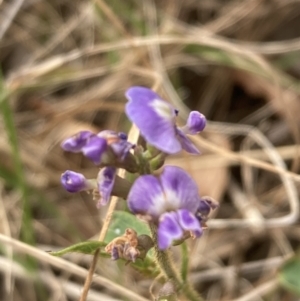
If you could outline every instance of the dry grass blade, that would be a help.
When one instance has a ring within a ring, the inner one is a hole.
[[[24,2],[24,0],[14,0],[13,2],[9,4],[5,11],[1,12],[1,14],[3,17],[2,21],[0,25],[0,40],[3,38],[6,32],[10,26],[13,21],[13,20],[22,6]],[[1,6],[1,2],[0,4]]]
[[[56,267],[59,269],[64,270],[77,276],[81,278],[86,278],[88,271],[72,263],[68,262],[63,259],[49,255],[49,254],[36,248],[4,235],[0,233],[0,242],[9,245],[13,247],[16,252],[20,252],[31,256],[41,261]],[[145,301],[148,300],[134,293],[133,291],[119,285],[108,279],[98,275],[93,277],[93,281],[96,283],[106,287],[107,289],[126,297],[134,300],[141,301]]]
[[[300,85],[299,53],[300,49],[300,0],[270,1],[245,0],[181,1],[154,1],[58,0],[0,1],[1,16],[0,21],[0,99],[8,99],[24,172],[24,184],[28,189],[29,220],[33,227],[29,232],[36,240],[37,245],[47,245],[56,250],[84,241],[91,237],[98,239],[100,226],[103,239],[116,203],[114,198],[106,218],[107,208],[97,210],[91,196],[84,193],[72,194],[64,191],[60,184],[60,176],[66,169],[82,173],[89,178],[95,178],[98,169],[83,156],[62,151],[60,145],[62,140],[82,130],[97,132],[107,129],[129,133],[131,125],[124,113],[126,99],[123,93],[131,86],[146,86],[152,88],[179,110],[178,126],[184,125],[191,110],[201,111],[209,121],[204,133],[190,138],[204,155],[191,156],[184,152],[167,158],[167,164],[180,166],[190,173],[199,187],[200,195],[213,195],[221,204],[208,223],[208,229],[200,239],[186,241],[189,249],[190,278],[206,300],[264,300],[270,292],[274,300],[292,299],[290,292],[278,287],[276,281],[276,270],[287,256],[297,252],[300,241],[299,228],[299,199]],[[0,299],[14,301],[44,301],[77,299],[87,271],[79,266],[89,266],[90,256],[68,256],[68,261],[52,257],[38,249],[19,242],[22,196],[17,189],[17,175],[11,149],[9,134],[0,119],[0,186],[1,190],[0,215],[0,240],[4,264],[0,266]],[[101,258],[101,264],[97,265],[96,274],[90,273],[91,289],[89,299],[113,299],[145,300],[151,298],[149,291],[151,284],[148,266],[145,275],[134,270],[133,265],[125,265]],[[24,267],[30,263],[24,254],[31,254],[38,263],[32,277],[27,277]],[[129,138],[131,142],[141,141],[135,128]],[[42,290],[37,289],[36,280],[40,276]],[[161,284],[158,280],[153,287],[153,295]],[[124,210],[122,202],[118,202],[116,209]],[[17,262],[9,262],[12,255]]]

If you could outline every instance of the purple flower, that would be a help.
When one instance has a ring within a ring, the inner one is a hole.
[[[178,111],[160,97],[160,96],[150,89],[136,86],[127,90],[126,96],[129,101],[126,106],[126,113],[129,119],[140,129],[141,133],[147,141],[158,149],[166,153],[173,154],[178,152],[183,149],[192,154],[199,154],[198,150],[192,142],[187,138],[186,134],[194,135],[203,130],[206,124],[206,119],[201,113],[194,111],[190,113],[187,123],[184,127],[181,128],[177,127],[175,121]]]
[[[74,152],[81,152],[88,158],[98,165],[102,163],[113,163],[117,158],[117,161],[123,161],[129,153],[130,149],[134,147],[134,145],[128,142],[126,134],[122,133],[117,133],[113,131],[105,130],[97,134],[87,131],[82,131],[71,137],[67,139],[62,142],[61,146],[64,150]]]
[[[181,168],[173,166],[166,166],[160,176],[146,175],[140,176],[134,183],[128,195],[128,207],[134,213],[144,215],[153,222],[158,223],[158,244],[160,249],[165,249],[169,247],[173,240],[177,240],[182,238],[186,232],[190,232],[192,237],[199,237],[202,233],[202,229],[200,220],[200,216],[197,216],[200,204],[200,199],[197,186],[193,179]]]
[[[99,208],[102,206],[107,204],[110,198],[112,190],[114,185],[116,173],[116,168],[112,167],[105,167],[100,170],[98,174],[97,180],[98,190],[100,197],[98,201],[97,206]]]
[[[211,211],[219,207],[219,203],[211,197],[205,196],[206,197],[201,197],[196,214],[196,218],[197,217],[199,221],[204,223],[206,222]]]
[[[75,171],[66,170],[61,176],[61,183],[64,188],[69,192],[73,193],[85,190],[89,190],[95,188],[92,181],[86,179],[82,174],[74,172]]]

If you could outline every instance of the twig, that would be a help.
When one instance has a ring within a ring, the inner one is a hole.
[[[193,36],[188,36],[184,37],[172,35],[168,35],[152,36],[150,35],[146,37],[134,37],[130,39],[119,40],[115,42],[107,43],[103,43],[72,51],[63,55],[58,55],[46,60],[41,63],[31,67],[19,70],[12,76],[10,84],[12,89],[19,87],[13,85],[15,80],[19,86],[21,77],[24,81],[28,80],[28,76],[34,78],[41,76],[58,68],[65,64],[85,56],[90,56],[111,51],[139,47],[146,47],[152,45],[170,45],[175,44],[185,45],[192,44],[203,45],[217,48],[225,51],[230,52],[250,60],[261,66],[261,69],[265,71],[268,77],[273,79],[278,72],[272,68],[263,61],[254,53],[250,51],[245,47],[239,46],[238,48],[235,44],[217,36],[198,35],[197,38]],[[186,114],[188,110],[184,110],[180,113]]]
[[[263,150],[259,149],[253,149],[251,150],[244,151],[242,155],[236,154],[242,160],[233,160],[225,156],[221,156],[217,154],[205,154],[205,156],[198,157],[192,156],[181,156],[171,157],[167,158],[168,164],[175,165],[181,165],[186,164],[187,160],[189,161],[192,170],[202,170],[221,167],[228,167],[238,165],[244,158],[248,157],[252,159],[264,161],[270,161],[269,157]],[[288,145],[286,146],[279,146],[275,148],[279,155],[285,160],[293,159],[297,154],[300,149],[299,145]],[[293,175],[299,177],[297,178],[292,177],[293,180],[300,182],[300,177],[295,173]]]
[[[265,283],[264,283],[257,287],[251,290],[250,292],[239,298],[234,300],[235,301],[246,301],[257,300],[258,296],[260,297],[277,288],[278,284],[278,279],[273,279],[269,281]]]
[[[214,281],[222,278],[229,274],[237,273],[243,276],[249,276],[256,273],[260,273],[262,269],[263,270],[276,270],[289,256],[284,257],[282,256],[278,256],[276,257],[254,261],[248,263],[244,263],[239,266],[234,266],[234,265],[226,267],[219,267],[211,269],[193,273],[190,277],[190,281],[197,285],[204,282]]]
[[[93,277],[96,267],[100,250],[100,248],[96,250],[93,256],[93,259],[89,269],[88,274],[85,281],[82,293],[79,300],[81,301],[85,301],[87,297],[92,281]]]
[[[268,155],[270,159],[274,164],[275,166],[262,162],[258,164],[251,158],[244,157],[242,162],[246,163],[250,163],[254,166],[278,173],[286,190],[290,207],[290,213],[282,217],[266,219],[262,224],[267,227],[276,227],[291,224],[296,221],[299,215],[299,206],[297,188],[296,190],[295,184],[291,179],[292,177],[299,179],[299,176],[288,171],[284,162],[276,150],[263,134],[257,129],[251,126],[244,125],[236,128],[236,125],[223,123],[211,122],[209,128],[209,129],[231,135],[245,135],[254,140],[257,144],[261,145],[263,149]],[[237,158],[239,156],[227,150],[222,150],[217,146],[199,137],[195,137],[202,145],[216,153],[222,153],[223,155]],[[232,225],[236,225],[241,221],[243,225],[243,221],[231,220]],[[247,226],[251,225],[251,223],[248,219]],[[215,219],[212,223],[216,223]]]
[[[86,301],[87,296],[92,282],[94,273],[97,265],[98,257],[100,250],[100,248],[95,251],[95,252],[92,263],[89,269],[88,275],[85,281],[82,294],[79,300],[80,301]],[[115,209],[118,201],[118,197],[112,197],[105,219],[104,223],[101,229],[101,231],[99,237],[99,241],[104,241],[105,237]],[[136,128],[132,126],[130,131],[128,135],[130,141],[137,141],[137,139],[138,135],[136,134],[137,130]],[[118,173],[119,176],[124,177],[125,173],[125,170],[120,170]],[[135,140],[132,139],[135,138]]]
[[[25,280],[32,280],[40,283],[42,281],[52,292],[51,300],[65,300],[65,298],[62,298],[62,294],[72,298],[78,298],[82,290],[82,286],[74,282],[70,281],[62,281],[50,272],[46,271],[39,271],[36,273],[31,273],[27,270],[21,264],[4,257],[0,256],[0,272],[6,273],[7,272],[12,272],[14,277]],[[122,300],[110,297],[106,294],[94,290],[89,292],[89,301],[97,301],[101,300],[110,301],[120,301]]]

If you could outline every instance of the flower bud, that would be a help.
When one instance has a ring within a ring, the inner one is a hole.
[[[82,174],[74,172],[75,171],[66,170],[61,176],[61,183],[64,188],[69,192],[74,193],[85,190],[93,189],[94,188],[91,182],[92,181],[87,180]]]
[[[198,133],[199,132],[203,131],[206,125],[206,119],[204,115],[199,112],[195,111],[190,112],[190,113],[185,127],[187,131],[187,133],[193,135]]]

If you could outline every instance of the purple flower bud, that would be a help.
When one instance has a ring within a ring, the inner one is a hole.
[[[106,130],[98,133],[97,135],[91,132],[87,131],[82,131],[75,135],[65,140],[61,145],[64,150],[74,152],[82,152],[85,156],[91,160],[97,165],[101,164],[106,165],[114,165],[118,162],[123,162],[127,156],[130,150],[134,145],[127,141],[127,135],[123,132],[118,133],[114,131]]]
[[[199,112],[195,111],[191,111],[189,115],[186,126],[184,128],[186,129],[186,133],[189,134],[193,135],[203,131],[206,125],[206,119],[204,115]]]
[[[82,152],[85,156],[91,160],[96,164],[100,164],[102,155],[104,154],[107,149],[107,143],[105,139],[98,136],[91,132],[87,131],[82,131],[77,134],[63,141],[61,146],[64,150],[77,153],[78,152]]]
[[[61,183],[64,188],[69,192],[73,193],[78,192],[84,190],[88,190],[92,188],[87,179],[82,174],[74,172],[75,171],[66,170],[61,176]]]

